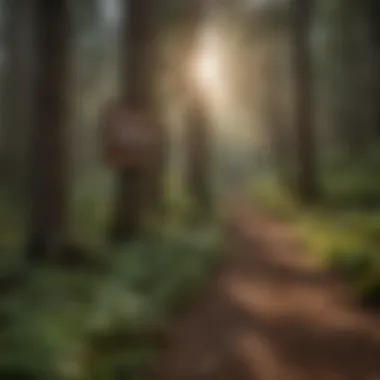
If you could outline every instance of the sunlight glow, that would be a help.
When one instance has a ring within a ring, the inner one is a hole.
[[[205,50],[200,56],[198,62],[197,69],[197,73],[200,84],[207,87],[210,86],[214,87],[218,82],[220,80],[219,75],[219,64],[215,52],[209,50]]]
[[[199,48],[195,56],[194,72],[196,81],[195,85],[199,87],[202,91],[206,91],[208,92],[217,90],[220,88],[221,78],[221,49],[218,43],[218,36],[216,32],[212,30],[207,30],[201,35]]]

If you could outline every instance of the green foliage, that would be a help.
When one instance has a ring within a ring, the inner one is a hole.
[[[99,169],[91,172],[85,177],[75,182],[71,194],[71,215],[70,226],[73,238],[77,242],[83,244],[87,247],[97,248],[105,244],[106,234],[110,216],[113,210],[113,197],[114,193],[112,177],[109,171],[103,169]]]
[[[217,225],[203,224],[190,228],[180,222],[182,213],[176,210],[176,202],[182,202],[179,194],[172,203],[172,217],[153,234],[131,245],[113,248],[106,245],[104,237],[111,200],[111,183],[107,173],[97,174],[92,178],[83,180],[73,189],[72,230],[75,240],[90,248],[105,261],[105,270],[101,273],[93,273],[79,269],[67,271],[47,267],[29,268],[30,278],[12,293],[0,295],[0,378],[8,378],[45,380],[109,380],[118,378],[139,379],[148,370],[156,352],[164,344],[168,325],[175,314],[191,301],[210,274],[211,270],[220,258],[219,230]],[[8,256],[3,256],[1,277],[14,269],[20,263],[10,261]],[[13,209],[8,201],[0,199],[4,210],[8,206],[10,219]],[[8,225],[16,231],[16,220]]]
[[[380,168],[380,156],[378,147],[374,147],[373,149],[369,149],[367,153],[360,156],[353,156],[342,153],[327,158],[322,164],[321,171],[329,193],[329,207],[340,208],[344,210],[350,210],[355,209],[359,210],[368,209],[379,208],[380,204],[380,182],[378,175]]]
[[[290,192],[283,188],[270,176],[253,184],[253,196],[256,202],[276,216],[296,225],[301,238],[319,263],[328,267],[345,277],[360,300],[380,301],[380,258],[379,254],[380,238],[380,180],[377,174],[380,167],[380,156],[376,149],[361,158],[353,160],[342,154],[329,157],[322,165],[323,177],[327,195],[323,202],[312,209],[304,209],[298,206],[292,197]]]
[[[250,191],[255,201],[255,206],[264,208],[266,212],[271,213],[286,220],[293,220],[298,217],[300,211],[299,207],[292,197],[289,191],[280,185],[278,181],[271,175],[264,175],[266,176],[261,176],[253,180],[250,185]]]

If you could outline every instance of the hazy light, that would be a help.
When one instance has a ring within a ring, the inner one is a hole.
[[[227,93],[224,56],[225,51],[219,31],[212,26],[206,26],[200,35],[197,47],[194,53],[191,71],[191,76],[193,79],[193,85],[195,90],[207,105],[211,113],[218,112],[224,108],[225,98]]]
[[[214,87],[218,82],[220,80],[219,75],[219,65],[218,58],[214,49],[205,49],[200,55],[198,59],[197,68],[197,73],[198,79],[200,83],[199,84],[206,88],[210,86]]]
[[[98,4],[105,21],[108,22],[113,23],[117,22],[120,18],[120,11],[121,13],[120,5],[119,1],[115,0],[98,0]]]
[[[205,91],[216,90],[221,82],[221,57],[220,46],[218,46],[218,36],[216,32],[212,30],[205,30],[201,35],[198,50],[195,57],[195,64],[194,66],[196,85]]]

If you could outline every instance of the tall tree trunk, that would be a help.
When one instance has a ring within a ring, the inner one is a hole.
[[[194,210],[197,216],[201,210],[203,214],[211,211],[210,174],[209,170],[210,158],[210,131],[208,127],[206,110],[202,104],[200,104],[198,99],[192,99],[189,105],[186,128],[187,168],[187,183],[188,189],[195,206]]]
[[[266,126],[268,131],[270,147],[274,161],[275,167],[282,185],[289,187],[290,177],[289,169],[290,165],[289,142],[287,138],[288,134],[286,116],[284,110],[284,80],[281,64],[278,63],[284,63],[283,57],[284,51],[283,46],[286,42],[277,34],[283,31],[279,31],[266,43],[269,45],[266,52],[267,58],[264,62],[265,87],[263,93],[263,103],[264,117],[266,120]]]
[[[210,129],[206,106],[203,102],[200,92],[197,88],[198,83],[193,83],[191,72],[183,71],[183,80],[187,110],[187,119],[185,123],[186,133],[186,151],[187,169],[186,176],[187,186],[195,207],[196,212],[202,211],[204,213],[210,212],[212,207],[210,176],[209,170],[210,158]],[[195,58],[190,55],[195,51],[198,42],[197,37],[200,35],[203,18],[203,14],[206,10],[205,6],[209,6],[212,4],[198,0],[194,2],[194,7],[190,22],[191,23],[188,37],[189,43],[190,62]]]
[[[5,61],[4,84],[2,98],[2,119],[3,123],[1,141],[2,139],[1,156],[1,180],[13,185],[12,188],[18,191],[23,187],[24,170],[24,143],[26,139],[26,125],[30,117],[28,105],[31,73],[30,69],[31,65],[31,60],[29,48],[30,44],[30,15],[31,11],[30,4],[27,0],[9,0],[4,3],[4,17]]]
[[[373,50],[373,75],[375,79],[373,95],[374,102],[375,116],[375,129],[377,140],[380,143],[380,74],[379,76],[380,68],[380,25],[379,21],[380,15],[380,2],[377,0],[369,0],[367,8],[369,24],[370,26],[371,42]]]
[[[296,109],[295,113],[296,145],[297,162],[296,181],[297,195],[300,200],[305,203],[311,203],[317,200],[320,193],[318,180],[315,139],[314,122],[314,92],[312,62],[310,40],[310,35],[313,7],[313,0],[293,0],[293,23],[294,27],[293,34],[295,90],[295,103]]]
[[[339,35],[342,40],[340,49],[342,70],[344,76],[340,95],[342,110],[341,131],[340,140],[345,142],[346,147],[350,154],[362,155],[370,145],[372,141],[371,132],[373,121],[371,124],[371,107],[369,106],[370,98],[369,83],[366,83],[366,74],[369,68],[367,55],[368,35],[366,32],[366,21],[364,17],[362,6],[356,1],[351,1],[348,0],[340,5],[340,10],[338,16],[341,27]],[[359,106],[358,101],[358,96],[362,101]]]
[[[157,58],[157,35],[155,9],[153,0],[123,0],[124,14],[121,48],[122,55],[121,59],[122,95],[125,105],[139,112],[156,117],[154,102],[154,81]],[[163,180],[164,160],[163,141],[161,141],[160,150],[156,157],[155,164],[146,172],[139,170],[121,170],[117,175],[117,191],[114,214],[111,229],[111,238],[117,241],[133,239],[142,232],[145,211],[162,206],[163,200]],[[159,134],[164,140],[164,131],[158,123],[156,127],[160,128]]]
[[[69,61],[69,17],[68,2],[64,0],[33,0],[36,12],[36,57],[37,61],[34,88],[34,114],[32,123],[29,164],[29,186],[30,214],[28,228],[29,237],[28,246],[28,258],[32,261],[49,259],[60,253],[66,243],[67,235],[68,159],[67,155],[68,147],[68,131],[67,127],[70,66]]]
[[[155,128],[156,139],[153,163],[144,174],[143,187],[142,211],[156,217],[161,216],[164,208],[164,183],[166,163],[167,135],[158,114],[156,96],[157,75],[159,64],[159,51],[160,35],[157,4],[154,0],[129,0],[129,20],[124,31],[124,47],[123,51],[126,55],[123,60],[122,75],[124,75],[122,82],[123,87],[122,94],[127,104],[136,109],[150,116]]]

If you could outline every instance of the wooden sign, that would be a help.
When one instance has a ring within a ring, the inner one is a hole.
[[[158,129],[153,120],[147,113],[131,109],[117,103],[113,103],[107,107],[103,120],[103,131],[102,135],[104,155],[108,165],[114,168],[125,169],[129,168],[148,167],[154,161],[159,142]]]

